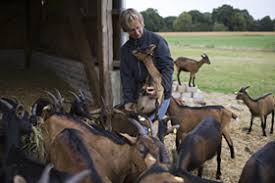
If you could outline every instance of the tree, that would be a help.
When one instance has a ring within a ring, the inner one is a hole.
[[[163,18],[159,15],[157,10],[155,9],[149,8],[146,10],[141,12],[142,16],[143,14],[144,20],[145,28],[154,32],[159,32],[164,26],[164,22]]]
[[[273,31],[273,23],[270,17],[271,16],[267,16],[263,17],[260,21],[259,19],[258,30],[261,31]]]
[[[230,18],[232,17],[233,11],[234,10],[232,6],[226,5],[222,5],[222,6],[217,8],[213,10],[212,14],[213,20],[213,22],[216,22],[221,23],[228,27],[229,30],[232,31],[233,31],[233,26],[232,26]]]
[[[231,15],[230,20],[233,32],[234,31],[243,31],[247,30],[247,22],[245,18],[240,12],[236,11],[233,11],[235,12]]]
[[[215,22],[213,26],[213,31],[228,31],[228,26],[227,28],[224,24],[216,22]]]
[[[174,21],[175,21],[177,17],[175,16],[167,16],[169,17],[165,17],[164,20],[164,26],[162,30],[160,31],[169,31],[167,32],[171,31],[174,31],[173,27]]]
[[[174,25],[173,26],[175,31],[190,31],[190,27],[192,23],[192,16],[187,12],[183,12],[183,14],[182,12],[174,22]]]

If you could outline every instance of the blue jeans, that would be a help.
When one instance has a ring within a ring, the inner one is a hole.
[[[159,109],[158,112],[159,119],[163,119],[165,115],[170,103],[170,99],[165,99]],[[156,118],[155,114],[153,114],[148,118],[151,120],[155,120],[155,116]]]

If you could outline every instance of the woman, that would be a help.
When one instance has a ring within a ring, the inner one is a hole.
[[[146,47],[151,44],[155,44],[157,46],[154,52],[154,63],[156,67],[162,75],[162,84],[164,88],[164,100],[158,112],[159,117],[161,120],[164,116],[168,108],[172,90],[172,80],[174,68],[173,62],[168,45],[164,38],[144,28],[144,21],[142,15],[134,9],[130,8],[123,11],[120,16],[120,23],[122,28],[124,32],[128,33],[130,39],[121,47],[121,59],[120,70],[124,101],[125,105],[124,106],[126,110],[131,111],[137,100],[139,91],[145,82],[146,77],[148,76],[148,72],[144,64],[138,60],[132,53],[134,49]],[[147,94],[154,96],[156,92],[153,87],[147,87],[146,90]],[[149,117],[153,120],[154,116]]]

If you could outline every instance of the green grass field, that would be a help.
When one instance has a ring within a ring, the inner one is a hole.
[[[200,89],[209,92],[213,92],[232,93],[238,90],[240,87],[249,85],[251,86],[249,91],[253,97],[256,97],[271,92],[275,94],[275,32],[273,33],[209,33],[184,33],[186,34],[178,33],[161,33],[165,38],[167,40],[171,50],[172,56],[175,59],[180,56],[188,57],[199,60],[202,53],[206,53],[211,61],[211,65],[203,65],[197,74],[196,82]],[[189,73],[181,72],[181,81],[187,82],[189,78]],[[173,76],[176,80],[176,71]]]

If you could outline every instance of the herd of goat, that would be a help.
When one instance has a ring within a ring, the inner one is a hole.
[[[132,53],[145,64],[151,77],[146,84],[153,85],[156,89],[157,93],[155,97],[149,97],[143,92],[137,102],[136,111],[131,112],[123,110],[123,106],[107,106],[103,104],[100,109],[90,110],[89,105],[90,101],[82,91],[70,92],[75,99],[68,104],[57,88],[53,91],[45,91],[45,96],[39,98],[33,102],[30,113],[17,98],[9,97],[0,97],[0,136],[1,140],[0,155],[1,162],[0,173],[0,182],[9,183],[105,183],[219,183],[221,176],[221,159],[222,137],[224,137],[229,147],[231,159],[235,157],[234,145],[230,135],[229,127],[231,120],[238,118],[235,114],[221,105],[213,105],[194,107],[183,105],[181,101],[172,97],[168,109],[166,118],[160,120],[156,112],[163,99],[163,88],[161,84],[161,74],[154,68],[153,59],[154,44],[144,49],[136,50]],[[238,183],[273,183],[275,179],[275,140],[267,144],[252,155],[245,165]],[[272,123],[270,133],[273,133],[275,98],[270,93],[257,99],[250,98],[246,87],[242,87],[236,95],[236,99],[241,100],[246,104],[251,113],[250,127],[247,133],[251,132],[254,117],[260,117],[263,135],[266,136],[266,117],[272,113]],[[179,76],[180,70],[191,72],[189,84],[194,86],[195,74],[203,63],[210,63],[208,56],[204,54],[201,61],[189,60],[193,63],[188,64],[188,59],[182,57],[175,61]],[[37,135],[34,131],[41,131],[45,160],[36,159],[37,155],[23,148],[23,143],[29,143]],[[217,159],[216,181],[203,178],[203,166],[206,161],[213,158],[215,155]],[[176,148],[173,152],[173,159],[169,155],[163,138],[167,135],[176,131]],[[157,122],[153,122],[147,117],[149,113],[155,113]],[[198,169],[198,176],[194,175],[191,171]]]

